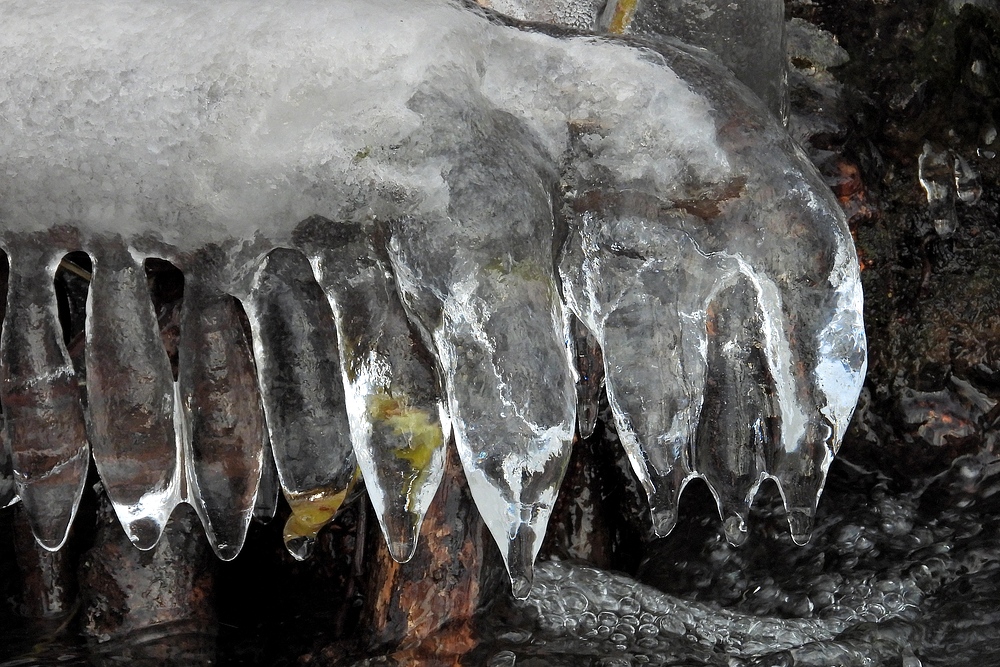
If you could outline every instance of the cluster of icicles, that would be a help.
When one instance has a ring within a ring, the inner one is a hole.
[[[504,556],[517,597],[524,596],[576,434],[589,435],[605,387],[622,444],[650,502],[654,528],[662,536],[673,528],[679,496],[691,478],[703,477],[715,493],[730,541],[743,542],[750,505],[765,478],[779,482],[794,540],[806,541],[825,475],[861,388],[865,350],[857,261],[844,219],[816,173],[754,96],[713,63],[670,43],[646,50],[613,40],[521,30],[450,3],[277,0],[268,3],[96,0],[85,3],[0,0],[7,28],[0,36],[0,119],[13,119],[0,134],[0,237],[10,263],[0,355],[6,467],[40,544],[53,551],[65,543],[92,459],[124,529],[137,548],[152,549],[179,502],[194,506],[219,557],[237,556],[254,513],[273,514],[279,487],[291,508],[285,542],[301,558],[356,484],[363,482],[394,558],[405,561],[414,553],[421,522],[442,479],[446,443],[454,441],[478,510]],[[85,335],[85,393],[63,340],[52,277],[67,251],[84,251],[91,259]],[[144,264],[150,259],[169,260],[185,276],[175,377],[150,298]]]
[[[136,548],[154,548],[175,506],[186,501],[197,510],[216,555],[228,561],[240,553],[251,518],[272,519],[281,489],[292,512],[285,526],[285,544],[293,557],[306,558],[320,529],[333,519],[351,488],[363,477],[393,558],[406,562],[414,552],[421,523],[441,479],[451,425],[433,363],[395,293],[392,274],[365,242],[353,242],[308,258],[302,252],[280,248],[271,251],[253,274],[253,290],[242,302],[188,273],[185,277],[177,374],[171,365],[149,291],[145,256],[116,242],[91,250],[93,271],[68,263],[50,234],[10,247],[9,283],[2,337],[4,432],[0,472],[5,472],[0,503],[23,502],[39,544],[54,551],[64,543],[82,494],[92,456],[121,523]],[[530,590],[532,562],[548,518],[570,450],[563,446],[557,475],[524,495],[536,497],[504,550],[518,596]],[[576,393],[579,437],[589,437],[595,426],[605,376],[600,345],[572,315],[565,330],[580,373]],[[88,281],[85,383],[74,371],[64,340],[52,276],[67,267]],[[703,453],[680,451],[672,462],[679,480],[669,507],[659,507],[657,531],[665,535],[672,527],[676,499],[688,479],[704,476],[726,497],[742,490],[729,487],[711,446]],[[738,344],[742,329],[718,312],[709,320],[709,360]],[[725,521],[726,536],[737,545],[746,538],[745,516],[762,476]],[[485,482],[508,488],[507,461],[469,464],[469,480],[478,480],[499,464],[498,479]],[[750,415],[744,399],[732,395],[729,410],[757,431],[766,415]],[[807,540],[809,525],[792,523],[795,540]],[[200,271],[211,272],[212,257],[201,257]],[[704,410],[728,408],[709,398]],[[706,426],[709,438],[720,421]],[[12,453],[15,484],[10,483]]]

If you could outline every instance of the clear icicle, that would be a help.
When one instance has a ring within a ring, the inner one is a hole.
[[[456,301],[445,304],[445,318],[435,340],[443,364],[456,442],[472,495],[507,564],[515,597],[524,598],[530,590],[534,558],[538,552],[568,459],[575,425],[575,393],[567,361],[558,304],[554,300],[554,288],[549,281],[526,279],[510,273],[495,281],[485,276],[478,296],[493,306],[469,322],[470,304]]]
[[[649,499],[656,535],[666,536],[676,523],[679,497],[685,485],[696,475],[690,453],[699,423],[705,379],[705,305],[717,283],[732,273],[729,263],[702,255],[691,241],[671,231],[618,227],[623,234],[612,245],[605,232],[616,225],[600,223],[595,217],[587,216],[577,221],[575,233],[570,237],[561,269],[572,309],[597,336],[604,354],[608,396],[624,448]],[[646,258],[654,244],[661,259]]]
[[[753,286],[746,280],[738,280],[734,286],[723,289],[707,307],[708,342],[707,349],[707,369],[701,420],[693,456],[695,467],[705,479],[717,501],[726,537],[736,547],[747,539],[749,510],[763,475],[765,450],[776,440],[772,436],[776,423],[772,406],[769,374],[761,349],[760,323]]]
[[[188,498],[201,518],[214,551],[223,561],[235,558],[241,550],[252,515],[261,475],[264,443],[264,416],[260,404],[253,359],[241,318],[241,307],[236,299],[199,280],[197,270],[186,273],[179,356],[179,384],[183,402],[186,442],[185,462],[189,484]]]
[[[62,252],[54,252],[43,240],[8,245],[10,265],[7,309],[0,346],[2,373],[0,392],[5,410],[5,422],[17,492],[27,512],[33,533],[41,546],[49,550],[58,550],[65,541],[83,491],[89,465],[89,449],[78,383],[63,340],[53,285],[53,276]]]
[[[777,283],[761,273],[753,273],[763,325],[763,348],[775,389],[775,413],[779,416],[780,440],[774,442],[766,459],[768,474],[776,480],[783,498],[792,538],[797,544],[805,544],[810,538],[814,517],[830,465],[850,421],[866,367],[865,337],[862,319],[862,300],[857,261],[852,248],[841,246],[810,256],[799,247],[796,256],[803,265],[819,265],[819,270],[829,272],[826,281],[803,281],[793,290],[781,290]],[[791,243],[802,244],[801,240],[792,237]],[[778,248],[784,254],[795,251]]]
[[[267,431],[265,431],[265,437],[261,477],[253,512],[253,519],[259,523],[266,524],[273,519],[277,511],[281,488],[274,459],[273,452]]]
[[[253,288],[246,303],[254,339],[259,382],[277,474],[292,513],[285,526],[284,539],[290,553],[300,560],[308,556],[318,531],[331,520],[342,503],[355,472],[356,465],[351,443],[342,376],[338,354],[338,339],[333,314],[325,295],[315,279],[309,260],[299,251],[276,249],[267,256],[254,278]]]
[[[84,248],[115,230],[131,246],[183,263],[200,294],[185,299],[180,414],[190,496],[225,556],[234,554],[254,505],[264,444],[250,358],[234,301],[207,288],[249,296],[249,278],[268,251],[289,246],[310,254],[338,247],[337,238],[305,239],[310,215],[346,221],[391,221],[390,264],[407,314],[435,358],[472,491],[522,595],[565,466],[576,419],[571,344],[551,267],[559,263],[566,301],[604,347],[608,392],[624,442],[658,510],[657,529],[668,531],[683,482],[698,472],[689,452],[704,388],[708,304],[739,275],[752,284],[760,313],[761,354],[773,384],[778,438],[765,448],[766,473],[780,482],[796,540],[804,540],[827,469],[850,418],[865,371],[859,268],[845,219],[823,181],[756,97],[715,62],[666,40],[636,44],[574,35],[559,36],[488,21],[480,13],[436,0],[389,0],[375,8],[357,0],[273,0],[248,13],[239,0],[218,0],[192,9],[167,0],[93,0],[85,4],[0,0],[5,10],[0,40],[0,117],[33,119],[0,136],[0,242],[12,252],[11,308],[0,348],[13,466],[40,539],[53,547],[63,539],[87,467],[83,423],[49,288],[52,255],[22,257],[25,234],[51,227],[37,247]],[[299,484],[318,459],[295,461],[277,432],[271,432],[277,468],[296,519],[289,531],[303,552],[344,496],[350,456],[337,448],[334,487]],[[318,336],[332,346],[332,315],[306,316],[293,336],[258,335],[258,346],[283,360]],[[218,263],[241,275],[213,282],[212,263],[186,260],[221,243],[229,254]],[[564,231],[577,246],[556,257]],[[343,409],[340,401],[309,403],[309,409]],[[110,94],[125,75],[133,95]],[[251,36],[268,42],[267,49],[243,49]],[[401,21],[379,23],[389,5]],[[212,89],[212,104],[190,91]],[[326,387],[300,390],[326,399]],[[149,57],[168,49],[172,59]]]
[[[151,549],[157,542],[180,496],[179,450],[174,428],[173,377],[146,284],[146,275],[140,258],[134,257],[119,240],[106,240],[95,253],[86,324],[87,347],[86,356],[91,443],[93,456],[108,496],[129,539],[140,549]]]
[[[6,430],[1,420],[0,422],[0,508],[4,508],[9,506],[15,502],[17,495],[14,481],[10,450]]]
[[[0,404],[0,508],[6,507],[15,502],[17,495],[14,481],[10,450],[2,404]],[[8,277],[9,275],[7,258],[4,253],[0,267],[0,331],[2,331],[2,324],[6,313]]]
[[[553,272],[553,224],[551,194],[555,182],[533,133],[504,114],[471,115],[448,109],[447,97],[432,90],[411,99],[410,108],[423,117],[428,136],[446,135],[464,147],[461,153],[444,150],[453,167],[441,173],[450,194],[447,216],[396,220],[389,246],[393,270],[406,308],[436,353],[446,391],[455,440],[473,498],[505,560],[515,596],[523,599],[530,590],[533,566],[569,458],[575,427],[576,398],[566,323]],[[417,141],[400,158],[426,160],[429,155],[423,142]]]
[[[571,316],[570,329],[576,353],[578,380],[577,381],[577,429],[581,438],[591,437],[596,426],[600,405],[600,397],[604,387],[605,377],[603,354],[597,339],[577,317]]]
[[[363,227],[316,220],[312,240],[320,240],[333,224],[340,241],[314,257],[317,277],[335,306],[353,444],[369,496],[393,558],[401,562],[409,561],[416,548],[420,527],[444,472],[444,443],[449,427],[428,352],[409,324],[390,271],[371,243],[371,234]]]
[[[439,325],[431,329],[446,388],[455,439],[474,500],[501,551],[510,574],[514,595],[523,599],[530,590],[533,566],[568,461],[575,424],[575,398],[563,316],[552,276],[546,274],[544,261],[537,258],[499,263],[479,260],[475,273],[453,283],[455,289],[438,309],[425,290],[439,284],[437,280],[414,281],[413,276],[423,274],[436,258],[410,255],[404,240],[394,246],[394,263],[408,308],[425,326],[439,314]]]

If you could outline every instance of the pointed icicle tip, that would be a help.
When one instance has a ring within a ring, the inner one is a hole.
[[[148,551],[153,549],[158,543],[163,531],[163,526],[159,524],[151,517],[144,517],[131,522],[126,528],[126,533],[133,546],[142,551]]]
[[[301,562],[310,558],[314,549],[315,539],[311,537],[303,536],[286,536],[284,542],[286,550],[296,560]]]
[[[310,557],[315,540],[319,533],[336,515],[343,503],[351,487],[350,483],[347,489],[341,490],[318,489],[312,492],[290,493],[285,494],[291,513],[284,526],[283,539],[287,550],[295,559],[301,561]]]
[[[529,595],[532,588],[532,572],[530,568],[525,574],[518,576],[511,576],[511,581],[512,593],[515,598],[519,600],[525,600]]]
[[[404,540],[396,541],[395,540],[388,543],[388,547],[392,558],[399,563],[405,563],[411,561],[416,549],[416,542],[413,540],[408,541]]]
[[[787,510],[787,520],[789,525],[791,537],[794,543],[802,547],[809,542],[813,528],[813,514],[812,510],[805,508],[793,508]]]
[[[675,526],[678,518],[676,509],[651,509],[651,516],[655,535],[659,538],[667,537],[671,533]]]
[[[594,402],[589,401],[578,404],[577,426],[580,439],[586,439],[591,437],[595,431],[598,415],[599,406]]]
[[[517,528],[516,532],[510,539],[507,555],[507,565],[511,583],[512,595],[519,600],[526,599],[531,591],[533,580],[533,563],[534,565],[536,535],[532,527],[526,523],[520,523]]]
[[[220,541],[211,534],[207,529],[206,532],[209,537],[209,543],[218,559],[224,562],[229,562],[235,559],[241,552],[243,545],[243,541],[236,543],[231,543]]]
[[[382,518],[385,523],[384,532],[385,540],[391,556],[396,562],[405,563],[411,560],[417,548],[419,528],[422,522],[422,516],[414,512],[407,511],[396,515],[387,512]]]

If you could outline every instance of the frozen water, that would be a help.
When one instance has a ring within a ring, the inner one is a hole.
[[[795,540],[805,541],[828,468],[857,399],[866,360],[857,260],[842,214],[819,178],[758,100],[719,65],[680,45],[635,46],[615,39],[529,31],[490,20],[476,10],[435,0],[280,0],[262,5],[241,0],[55,1],[0,0],[5,23],[0,47],[0,242],[11,258],[11,277],[2,342],[4,408],[17,486],[40,542],[53,549],[64,539],[85,477],[88,449],[76,380],[59,334],[51,283],[54,257],[79,249],[95,257],[86,370],[97,379],[88,403],[98,466],[132,540],[148,547],[177,501],[193,503],[219,556],[235,557],[254,513],[266,515],[275,495],[265,458],[269,441],[278,479],[293,513],[284,533],[291,552],[304,558],[318,530],[336,513],[359,467],[394,557],[408,559],[440,476],[445,441],[453,434],[475,500],[508,565],[516,596],[525,596],[580,415],[581,431],[590,430],[603,375],[622,440],[652,503],[659,532],[669,532],[684,483],[700,475],[712,485],[732,542],[743,540],[748,507],[762,478],[779,481]],[[173,385],[155,336],[139,267],[147,257],[167,258],[185,273],[178,380]],[[135,433],[149,434],[137,448],[126,444]]]
[[[89,464],[89,447],[77,380],[63,340],[52,281],[59,261],[64,253],[42,235],[25,237],[7,245],[10,268],[8,287],[8,303],[0,345],[0,396],[4,406],[7,443],[10,449],[16,490],[27,511],[36,540],[46,549],[57,550],[65,541],[83,491]]]
[[[141,549],[150,549],[157,543],[171,513],[181,498],[183,473],[173,419],[175,408],[172,370],[160,337],[159,328],[146,285],[146,274],[141,260],[132,256],[120,238],[105,240],[93,259],[94,269],[88,294],[87,341],[87,390],[92,454],[105,488],[119,519],[133,543]]]
[[[569,636],[579,640],[606,640],[619,651],[663,656],[664,660],[653,664],[674,664],[667,657],[681,651],[688,657],[718,651],[749,658],[831,639],[845,628],[846,623],[836,619],[780,619],[741,613],[668,595],[650,586],[639,583],[625,576],[588,567],[556,562],[540,564],[536,588],[526,601],[517,606],[530,610],[526,617],[537,619],[537,629],[542,637]]]
[[[10,450],[5,426],[0,422],[0,507],[6,507],[18,500],[14,481]],[[0,299],[0,323],[2,323],[6,312],[6,299]],[[0,271],[3,271],[3,285],[7,283],[7,268],[6,256],[4,256]],[[4,415],[0,409],[0,418]]]
[[[600,398],[605,382],[602,351],[595,337],[577,318],[573,317],[571,323],[571,332],[573,339],[573,345],[577,355],[577,428],[580,438],[587,438],[592,435],[597,424],[600,405]]]
[[[0,507],[6,507],[13,503],[17,498],[13,475],[13,471],[5,429],[0,429]]]
[[[184,303],[181,318],[178,391],[180,398],[184,463],[188,481],[187,498],[201,517],[210,543],[218,556],[226,561],[234,558],[242,547],[255,504],[263,465],[265,427],[249,340],[244,328],[238,301],[197,276],[212,272],[211,258],[201,258],[185,281]]]
[[[265,442],[260,483],[252,517],[260,523],[265,524],[271,521],[277,512],[279,496],[281,492],[281,488],[274,459],[273,450],[270,444],[270,439],[265,432]]]
[[[479,4],[519,20],[532,21],[564,26],[584,31],[594,31],[600,29],[600,19],[606,3],[600,0],[479,0]]]
[[[384,247],[380,252],[375,241],[381,234],[363,226],[338,225],[317,217],[305,234],[318,278],[335,309],[351,437],[359,466],[392,556],[403,563],[414,554],[421,523],[443,475],[445,438],[450,427],[429,354],[410,323],[398,292]]]
[[[277,477],[293,511],[286,525],[284,539],[294,554],[306,553],[319,530],[333,517],[345,492],[354,474],[355,463],[351,448],[348,418],[338,355],[338,337],[332,311],[306,257],[298,251],[275,249],[265,258],[255,276],[247,307],[253,333],[258,376]]]
[[[613,0],[609,5],[618,6],[631,4],[635,6],[633,18],[625,29],[626,33],[646,36],[669,35],[712,52],[746,85],[758,95],[775,115],[787,123],[789,108],[787,80],[788,74],[785,28],[785,4],[783,0],[744,0],[738,3],[727,0],[673,0],[662,2],[635,0]]]
[[[786,48],[784,0],[747,0],[737,3],[726,0],[682,0],[656,1],[644,0],[478,0],[480,4],[517,19],[542,22],[587,31],[634,35],[653,40],[672,38],[706,49],[714,55],[764,101],[765,105],[787,125],[789,105],[787,81],[788,72]]]

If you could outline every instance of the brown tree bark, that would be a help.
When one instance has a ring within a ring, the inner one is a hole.
[[[180,505],[171,518],[157,546],[148,551],[140,551],[131,544],[118,522],[106,499],[102,498],[98,512],[98,527],[94,547],[82,557],[80,576],[82,607],[81,628],[84,635],[99,643],[128,639],[128,644],[139,650],[144,643],[153,655],[158,651],[154,646],[160,638],[169,635],[174,646],[178,646],[177,636],[206,639],[192,641],[192,646],[214,644],[215,618],[213,603],[213,573],[214,559],[197,516],[188,505]]]
[[[72,611],[76,598],[77,587],[75,574],[76,562],[73,547],[68,545],[57,552],[51,552],[40,547],[34,538],[24,509],[19,504],[14,511],[14,540],[17,562],[22,578],[20,613],[26,618],[42,620],[55,620],[63,618]]]
[[[361,627],[372,634],[364,640],[372,647],[392,647],[392,657],[402,664],[411,664],[433,658],[436,664],[459,664],[460,657],[476,646],[475,615],[487,601],[510,593],[500,556],[474,504],[455,448],[450,444],[444,478],[422,526],[417,551],[409,562],[401,564],[392,560],[380,533],[375,527],[370,531],[367,561],[370,585]]]

